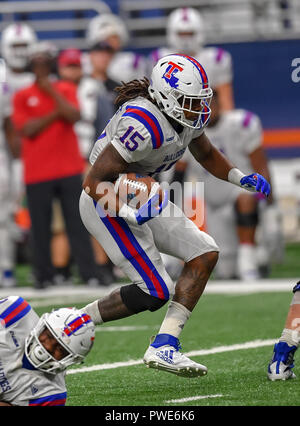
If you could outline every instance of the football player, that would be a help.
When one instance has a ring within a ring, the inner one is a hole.
[[[183,158],[187,165],[186,181],[204,181],[204,198],[206,209],[206,221],[207,231],[216,241],[220,248],[220,256],[215,272],[218,279],[238,278],[244,281],[253,280],[260,278],[260,266],[267,268],[282,246],[282,236],[280,220],[280,213],[272,194],[266,199],[241,189],[220,181],[200,167],[188,151]],[[249,111],[242,109],[222,112],[217,92],[215,92],[211,105],[212,111],[210,121],[206,129],[206,134],[214,145],[218,149],[238,167],[246,173],[250,174],[256,171],[265,176],[270,182],[270,173],[262,145],[263,136],[261,123],[258,116]]]
[[[10,94],[7,83],[0,83],[0,207],[0,287],[13,287],[15,284],[14,272],[15,262],[15,249],[14,232],[13,207],[11,201],[11,154],[17,151],[17,142],[10,118],[11,113]]]
[[[106,41],[113,47],[113,56],[108,68],[108,74],[111,79],[120,83],[123,81],[126,82],[137,78],[141,78],[146,74],[147,64],[145,57],[132,51],[124,51],[129,39],[128,31],[123,20],[116,15],[111,13],[106,13],[95,17],[90,21],[87,33],[87,41],[89,45],[99,41],[103,42]]]
[[[300,322],[300,281],[293,287],[293,292],[294,294],[289,309],[286,320],[285,325],[278,343],[275,344],[272,358],[268,366],[268,370],[267,374],[270,381],[291,379],[296,377],[292,369],[294,366],[294,355],[299,346],[300,340],[299,324]]]
[[[30,50],[37,40],[34,30],[27,24],[19,22],[8,25],[3,31],[1,41],[1,52],[6,65],[5,104],[8,106],[15,92],[31,84],[34,79],[33,73],[28,70]],[[6,191],[6,201],[1,203],[0,211],[6,210],[10,207],[10,217],[9,226],[5,227],[6,238],[0,240],[5,244],[7,261],[10,258],[9,262],[10,266],[6,271],[2,277],[3,285],[7,287],[13,287],[16,283],[14,272],[16,238],[20,236],[20,231],[16,226],[13,220],[13,216],[17,211],[24,196],[22,163],[19,157],[19,149],[15,149],[19,145],[18,140],[18,135],[10,125],[10,135],[9,139],[14,139],[14,149],[10,152],[6,151],[6,158],[2,157],[1,168],[3,174],[5,169],[9,174],[9,179],[2,183],[2,189],[5,185],[9,186],[3,191]],[[0,102],[3,103],[5,99],[1,99]],[[7,143],[9,141],[6,134]]]
[[[213,93],[203,66],[193,57],[177,54],[173,54],[160,59],[152,70],[151,83],[146,79],[133,81],[119,87],[117,101],[121,106],[105,128],[95,144],[90,157],[92,166],[83,183],[83,190],[80,200],[80,213],[87,230],[98,240],[114,264],[121,268],[133,283],[117,289],[107,296],[86,306],[82,311],[89,314],[96,324],[126,317],[146,310],[155,311],[171,300],[159,332],[146,351],[144,361],[148,366],[188,377],[206,375],[206,367],[191,360],[179,351],[179,336],[205,288],[208,279],[217,261],[219,249],[213,238],[198,229],[177,206],[169,202],[166,192],[160,204],[157,193],[136,211],[116,197],[113,184],[121,174],[129,172],[152,175],[173,166],[182,156],[187,148],[204,168],[218,178],[249,189],[269,194],[271,188],[265,178],[258,174],[247,176],[233,165],[222,153],[211,144],[204,131],[210,116],[210,102]],[[160,252],[170,254],[185,261],[183,270],[175,286],[163,265]],[[99,189],[102,183],[106,183],[105,198]],[[115,202],[115,209],[105,210],[105,205]]]
[[[95,336],[95,327],[90,317],[75,308],[63,308],[44,314],[39,318],[27,301],[18,296],[10,296],[0,300],[0,334],[1,348],[0,371],[1,376],[0,389],[0,406],[62,406],[66,404],[67,394],[65,379],[66,368],[72,365],[82,363],[92,347]]]
[[[222,110],[229,110],[234,107],[234,103],[232,81],[233,77],[232,60],[230,53],[219,47],[205,47],[205,24],[202,16],[198,10],[188,7],[184,7],[173,10],[168,18],[166,32],[167,42],[167,46],[153,51],[150,55],[150,61],[153,65],[162,57],[171,53],[177,53],[186,54],[195,57],[204,67],[208,76],[210,84],[218,93]]]

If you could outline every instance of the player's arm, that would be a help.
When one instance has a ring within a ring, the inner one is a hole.
[[[210,141],[207,136],[203,133],[197,138],[192,141],[189,145],[189,149],[196,161],[200,163],[207,171],[216,177],[223,180],[228,180],[229,171],[235,167]]]
[[[51,83],[47,76],[37,79],[37,83],[40,88],[51,96],[54,100],[56,104],[59,113],[59,117],[71,123],[74,123],[80,120],[80,113],[79,108],[67,99],[58,91],[55,88]]]
[[[215,147],[211,143],[204,133],[192,141],[189,146],[190,151],[196,160],[210,173],[216,177],[234,184],[250,191],[254,191],[261,192],[268,196],[270,192],[270,186],[267,180],[262,175],[255,173],[247,176],[237,168]]]
[[[128,220],[129,223],[141,225],[159,214],[166,206],[168,201],[166,195],[161,204],[158,205],[158,193],[149,199],[147,203],[142,206],[136,211],[123,202],[115,192],[113,183],[118,179],[119,175],[127,172],[129,165],[123,158],[110,142],[97,158],[95,162],[89,171],[83,182],[83,188],[87,194],[93,198],[102,208],[107,209],[109,214],[115,214]]]
[[[6,402],[0,401],[0,407],[3,406],[12,406],[12,404]]]
[[[97,158],[95,162],[87,174],[83,182],[83,188],[87,194],[93,198],[98,203],[101,199],[105,195],[105,198],[109,200],[111,206],[115,205],[115,212],[118,214],[123,203],[119,199],[119,197],[115,194],[112,182],[116,181],[120,174],[126,173],[129,165],[118,152],[110,142]],[[103,190],[104,186],[107,190],[106,195]]]
[[[24,125],[19,129],[21,134],[22,135],[29,138],[33,138],[43,131],[45,129],[56,120],[59,118],[59,112],[56,108],[56,110],[54,110],[50,113],[42,117],[38,118],[30,119],[24,123]]]

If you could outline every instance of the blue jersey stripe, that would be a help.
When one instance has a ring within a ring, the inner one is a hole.
[[[108,216],[106,216],[100,206],[94,201],[94,204],[99,216],[110,233],[116,242],[122,253],[125,257],[132,265],[137,271],[145,282],[149,291],[152,296],[158,297],[158,294],[152,279],[143,268],[143,267],[136,258],[132,255],[128,249],[120,236],[114,227]],[[167,287],[164,281],[149,258],[136,239],[125,220],[119,217],[114,218],[122,228],[135,250],[138,255],[142,257],[143,260],[151,270],[151,272],[159,283],[162,289],[163,294],[165,299],[169,299],[169,292]]]
[[[62,393],[56,394],[35,399],[29,400],[29,405],[47,405],[64,406],[66,401],[67,395],[66,391]]]
[[[0,318],[5,325],[5,327],[9,327],[10,326],[23,317],[31,310],[31,306],[21,297],[20,297],[0,315]],[[20,307],[22,304],[24,305],[20,310]]]

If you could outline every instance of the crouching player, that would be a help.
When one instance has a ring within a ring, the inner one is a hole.
[[[105,297],[86,306],[83,311],[90,315],[95,325],[133,315],[146,310],[155,311],[171,300],[159,332],[146,351],[144,361],[148,366],[174,373],[180,376],[193,377],[206,374],[206,367],[191,360],[179,351],[179,336],[204,290],[211,273],[217,261],[219,249],[212,237],[201,231],[176,206],[169,202],[166,195],[158,208],[155,195],[136,212],[116,196],[112,183],[123,173],[133,172],[145,175],[152,175],[172,167],[182,156],[188,147],[198,162],[216,177],[246,188],[269,194],[270,186],[262,176],[246,176],[232,164],[211,144],[204,131],[210,116],[210,104],[212,93],[205,70],[197,60],[187,55],[173,54],[161,58],[152,70],[151,83],[146,79],[130,81],[118,89],[119,95],[116,100],[121,106],[112,118],[95,144],[90,159],[92,166],[84,181],[80,204],[81,217],[87,229],[99,242],[113,262],[130,278],[132,284],[123,286]],[[160,253],[170,254],[184,261],[184,267],[176,286],[166,271]],[[115,201],[115,212],[104,210],[109,197]],[[108,188],[105,197],[97,189],[104,182]],[[164,208],[168,214],[161,214]]]
[[[66,368],[71,365],[81,363],[92,347],[95,335],[94,325],[90,317],[74,308],[63,308],[43,314],[40,319],[33,309],[22,297],[10,296],[0,300],[0,345],[1,349],[0,356],[0,406],[65,406],[67,395],[65,380]]]

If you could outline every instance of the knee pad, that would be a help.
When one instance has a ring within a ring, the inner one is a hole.
[[[137,314],[137,313],[142,312],[148,310],[152,312],[157,310],[161,308],[167,301],[166,299],[160,299],[150,295],[146,293],[142,290],[135,284],[129,284],[131,285],[122,286],[120,290],[120,294],[123,302],[127,307],[128,309]]]
[[[235,203],[235,213],[236,221],[238,226],[249,227],[253,227],[257,225],[258,223],[258,211],[256,207],[252,212],[248,213],[242,213],[238,211],[237,206]]]

